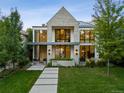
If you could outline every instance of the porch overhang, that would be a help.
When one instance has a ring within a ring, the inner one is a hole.
[[[28,45],[34,45],[32,46],[39,45],[79,45],[79,42],[29,42]]]

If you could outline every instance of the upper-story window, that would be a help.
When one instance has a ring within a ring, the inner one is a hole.
[[[45,30],[41,31],[40,30],[39,39],[40,37],[39,41],[42,42],[47,42],[47,31]]]
[[[93,43],[94,41],[94,36],[92,31],[91,31],[84,30],[80,31],[80,42],[89,43]]]
[[[70,29],[55,29],[55,42],[70,42]]]
[[[47,42],[47,31],[45,30],[41,31],[39,30],[35,30],[35,42]]]

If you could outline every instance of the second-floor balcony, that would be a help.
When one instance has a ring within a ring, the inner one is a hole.
[[[71,43],[75,42],[74,38],[74,34],[73,30],[69,29],[55,29],[53,30],[51,36],[52,34],[51,40],[48,42],[48,39],[47,41],[49,34],[48,36],[48,31],[46,30],[41,30],[43,31],[38,30],[36,31],[35,29],[34,40],[35,38],[34,42],[36,43],[51,43],[49,42],[58,43],[56,44],[60,43],[64,44],[63,43],[65,44],[67,43]],[[95,42],[95,38],[92,29],[91,31],[89,30],[83,30],[81,31],[80,32],[80,36],[79,34],[80,40],[76,43],[87,44],[88,43],[89,44],[93,44]]]
[[[71,42],[71,37],[72,39],[71,34],[71,29],[54,29],[54,31],[52,31],[52,35],[53,35],[50,42]],[[47,39],[48,39],[48,35],[47,30],[43,30],[41,31],[39,30],[35,30],[34,33],[35,33],[34,36],[34,42],[48,42]]]

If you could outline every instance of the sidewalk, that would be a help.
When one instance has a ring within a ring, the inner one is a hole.
[[[37,80],[32,88],[29,93],[57,93],[58,78],[58,68],[45,68],[44,70]]]

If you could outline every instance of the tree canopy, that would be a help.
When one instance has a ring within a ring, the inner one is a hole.
[[[124,4],[122,0],[114,1],[116,0],[97,0],[97,2],[94,7],[94,10],[95,12],[93,16],[94,20],[95,28],[96,46],[98,52],[100,57],[104,58],[105,59],[110,59],[112,61],[117,61],[117,59],[121,59],[124,58],[124,52],[122,54],[122,51],[124,51],[124,43],[123,44],[124,38]],[[116,57],[118,58],[115,58]],[[122,58],[119,58],[120,57]]]
[[[1,57],[3,58],[0,58],[1,59],[5,62],[8,61],[4,59],[8,59],[6,58],[7,56],[9,61],[10,59],[13,63],[13,66],[15,62],[17,62],[18,57],[21,50],[21,41],[20,32],[22,29],[22,21],[20,20],[20,16],[17,10],[18,9],[11,9],[11,11],[10,15],[6,17],[2,17],[2,19],[0,21],[0,46],[1,44],[0,53],[1,55],[5,55],[4,56],[0,56]]]

